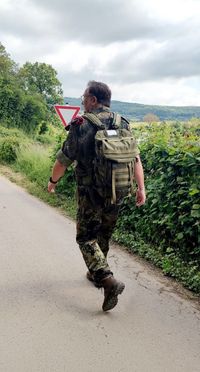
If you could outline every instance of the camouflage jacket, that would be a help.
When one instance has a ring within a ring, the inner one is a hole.
[[[76,177],[78,185],[87,186],[92,185],[93,177],[93,161],[95,154],[95,136],[97,129],[88,120],[84,119],[82,124],[78,125],[75,120],[75,122],[71,124],[68,136],[66,140],[63,144],[62,148],[57,155],[57,159],[64,165],[68,166],[76,160]],[[113,114],[108,107],[103,106],[93,111],[98,117],[101,121],[106,127],[108,129],[112,126]],[[126,119],[122,118],[121,124],[122,128],[129,129],[129,124]]]

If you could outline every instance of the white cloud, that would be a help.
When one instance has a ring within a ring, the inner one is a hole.
[[[163,20],[169,20],[170,18],[170,22],[177,24],[177,22],[183,21],[194,17],[198,17],[200,14],[200,4],[199,0],[170,0],[164,1],[156,0],[152,0],[150,1],[146,1],[144,2],[151,12],[157,17]]]
[[[138,102],[146,104],[170,105],[179,106],[190,106],[194,105],[199,106],[200,100],[200,93],[199,88],[193,86],[193,79],[182,79],[177,82],[176,80],[166,80],[163,82],[148,82],[138,83],[130,85],[119,86],[116,84],[112,84],[113,98],[117,100],[122,100],[123,97],[126,96],[128,102]],[[200,82],[200,79],[198,79],[198,87]]]

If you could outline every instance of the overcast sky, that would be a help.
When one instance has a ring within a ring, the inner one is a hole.
[[[65,96],[79,97],[83,92],[88,81],[95,80],[106,82],[111,88],[113,93],[112,98],[124,101],[151,104],[176,105],[193,105],[200,106],[200,0],[54,0],[0,0],[0,40],[12,58],[21,65],[28,61],[33,62],[37,61],[49,63],[58,71],[58,77],[62,84]]]

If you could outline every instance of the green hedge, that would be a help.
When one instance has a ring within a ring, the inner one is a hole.
[[[134,129],[140,143],[142,161],[144,166],[147,195],[147,201],[144,207],[136,208],[134,199],[125,201],[121,210],[114,236],[116,240],[128,246],[132,250],[151,260],[163,269],[164,273],[168,274],[177,278],[192,289],[200,292],[200,247],[199,243],[200,191],[200,153],[198,132],[200,125],[177,124],[154,124]],[[140,241],[139,248],[136,241]]]
[[[192,129],[190,134],[183,129],[178,131],[171,125],[156,125],[148,127],[148,134],[141,144],[141,155],[144,167],[145,173],[147,193],[147,202],[145,206],[141,208],[135,208],[134,202],[125,202],[121,214],[119,224],[128,231],[135,231],[139,232],[142,238],[151,243],[155,243],[163,247],[164,252],[169,246],[174,248],[181,256],[185,260],[196,259],[200,261],[200,246],[198,245],[200,208],[199,202],[200,192],[200,151],[198,137],[194,135]],[[145,134],[142,129],[141,134]]]

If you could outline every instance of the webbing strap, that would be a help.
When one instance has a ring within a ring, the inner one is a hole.
[[[92,123],[99,127],[101,129],[105,129],[105,125],[102,122],[98,117],[98,116],[93,113],[86,113],[82,115],[82,117],[88,120]],[[120,128],[121,124],[121,115],[117,113],[114,113],[113,118],[112,127],[115,128]]]
[[[115,169],[112,169],[112,195],[111,204],[115,204],[116,202],[116,184],[115,177],[116,179],[115,175],[116,177],[115,173]]]
[[[88,120],[93,124],[95,124],[98,128],[103,129],[105,129],[105,126],[97,116],[98,115],[96,115],[92,113],[86,113],[82,115],[82,117]]]
[[[130,178],[131,193],[132,195],[134,192],[133,177],[134,177],[132,165],[133,164],[129,163],[128,166]]]
[[[121,124],[121,118],[120,114],[116,113],[114,113],[113,121],[112,126],[116,128],[120,128]]]

